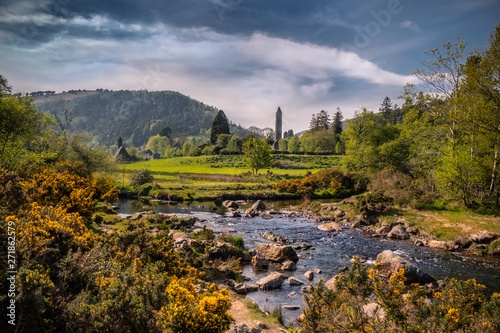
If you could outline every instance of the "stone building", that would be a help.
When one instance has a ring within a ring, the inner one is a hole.
[[[118,148],[114,155],[115,160],[123,162],[130,162],[135,161],[137,160],[135,156],[133,155],[128,154],[128,153],[123,145],[123,141],[121,137],[119,137],[118,142]]]

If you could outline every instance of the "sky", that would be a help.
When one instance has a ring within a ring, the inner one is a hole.
[[[364,0],[140,0],[0,0],[0,74],[6,77],[16,93],[42,90],[66,91],[72,89],[149,90],[173,90],[223,110],[232,122],[243,126],[274,127],[274,114],[279,105],[283,112],[283,130],[292,129],[296,132],[307,129],[312,115],[325,109],[332,116],[339,107],[345,118],[350,118],[362,107],[377,111],[386,95],[396,104],[406,83],[419,83],[410,73],[417,68],[422,68],[422,61],[429,59],[423,52],[462,36],[471,49],[485,46],[494,27],[500,22],[500,0]]]

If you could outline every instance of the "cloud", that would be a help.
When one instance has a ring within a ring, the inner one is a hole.
[[[413,78],[388,71],[354,53],[343,51],[337,48],[307,43],[302,43],[257,32],[246,36],[221,33],[209,28],[179,28],[160,23],[146,24],[118,21],[106,15],[97,14],[88,16],[76,16],[51,20],[45,16],[39,19],[39,31],[48,26],[63,27],[48,40],[32,45],[28,48],[23,45],[5,45],[0,48],[0,58],[5,59],[5,65],[14,69],[5,74],[15,88],[27,91],[44,90],[93,89],[97,88],[126,89],[175,90],[223,109],[233,121],[248,125],[273,126],[273,118],[268,115],[280,105],[284,110],[285,127],[303,129],[309,123],[310,115],[322,109],[334,109],[338,106],[357,108],[367,101],[352,97],[348,104],[341,101],[360,87],[385,87],[390,90],[398,90]],[[343,86],[335,84],[340,81],[350,83]]]
[[[415,31],[416,32],[420,32],[421,30],[419,26],[415,23],[411,21],[408,20],[403,22],[400,25],[401,28],[403,28]]]

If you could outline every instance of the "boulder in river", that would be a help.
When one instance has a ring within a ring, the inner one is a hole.
[[[222,205],[227,208],[235,208],[235,209],[239,208],[239,206],[236,202],[229,200],[227,200],[222,202]]]
[[[262,270],[268,269],[269,265],[269,260],[262,258],[258,256],[254,256],[251,260],[252,265],[255,269]]]
[[[312,270],[308,270],[308,271],[304,273],[304,277],[308,280],[310,281],[313,280],[314,276],[314,272]]]
[[[296,263],[291,260],[288,260],[284,261],[280,269],[284,271],[292,271],[296,270]]]
[[[269,275],[257,281],[256,283],[261,289],[266,290],[272,290],[281,288],[281,286],[283,282],[286,278],[286,276],[278,272],[271,272]]]
[[[404,269],[404,276],[407,278],[406,283],[409,284],[413,283],[426,284],[435,281],[435,279],[426,273],[422,271],[415,265],[409,262],[403,258],[399,256],[390,250],[385,250],[377,255],[376,262],[381,264],[380,271],[388,273],[388,275],[392,275],[398,272],[401,268]]]
[[[292,247],[288,245],[270,244],[262,244],[257,246],[257,253],[260,257],[271,261],[276,262],[282,263],[286,260],[290,260],[295,262],[299,259],[296,253]]]
[[[337,231],[339,232],[343,230],[341,226],[337,223],[335,222],[330,222],[332,223],[323,224],[317,227],[321,230],[328,231]]]
[[[266,209],[266,205],[264,204],[262,200],[258,200],[252,205],[251,209],[252,209],[256,211],[264,211]]]
[[[441,249],[449,251],[454,250],[456,247],[455,243],[450,241],[451,242],[443,241],[432,240],[428,242],[428,246],[432,248]]]
[[[339,275],[337,275],[327,281],[325,284],[325,287],[329,288],[327,289],[335,290],[336,288],[336,282],[338,281],[339,277]]]
[[[305,283],[305,282],[301,280],[294,277],[290,277],[288,280],[289,284],[292,286],[304,285]]]

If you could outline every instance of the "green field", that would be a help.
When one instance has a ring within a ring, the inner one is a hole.
[[[303,177],[309,171],[314,173],[322,169],[340,166],[340,157],[335,156],[283,155],[273,155],[273,168],[260,170],[257,175],[253,175],[245,163],[242,155],[233,156],[215,156],[179,157],[138,162],[119,165],[116,171],[112,176],[118,186],[130,186],[129,176],[134,170],[147,169],[152,171],[156,187],[149,195],[175,196],[186,199],[209,198],[218,197],[224,195],[243,196],[254,195],[267,196],[274,192],[271,186],[283,178]]]
[[[231,175],[238,175],[243,173],[250,172],[250,168],[244,163],[242,155],[210,156],[188,157],[179,157],[138,162],[124,165],[125,170],[130,170],[149,169],[156,174],[166,174],[170,175],[183,174],[208,174]],[[320,156],[298,155],[275,155],[273,157],[275,162],[282,164],[289,164],[290,168],[284,169],[282,168],[272,167],[269,171],[275,174],[287,174],[293,176],[301,176],[305,175],[307,170],[315,172],[325,168],[335,167],[340,165],[340,157],[336,156]],[[267,174],[267,169],[259,170],[259,174]]]

